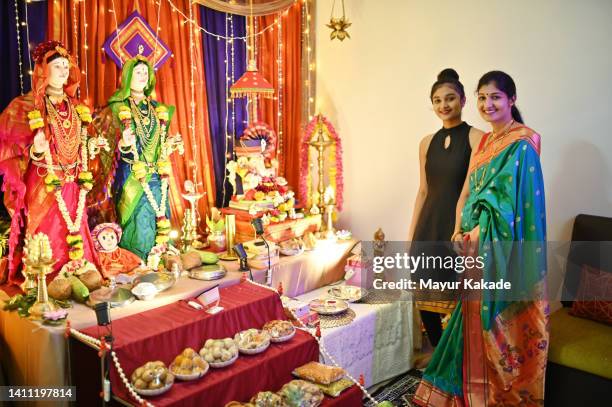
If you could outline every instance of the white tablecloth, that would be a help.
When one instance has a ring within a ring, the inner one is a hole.
[[[358,379],[360,374],[364,375],[366,387],[372,386],[410,370],[412,366],[413,340],[413,312],[412,301],[396,301],[388,304],[368,304],[354,303],[349,305],[356,315],[354,321],[349,325],[321,330],[323,345],[339,365],[349,372],[354,378]],[[308,302],[313,299],[328,297],[327,293],[328,287],[323,287],[297,297],[301,301]],[[330,364],[322,356],[321,362]]]

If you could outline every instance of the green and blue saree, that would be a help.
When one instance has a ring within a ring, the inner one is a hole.
[[[121,86],[109,100],[109,106],[112,116],[110,132],[119,140],[125,127],[124,120],[119,119],[120,109],[129,108],[133,113],[130,124],[133,133],[136,137],[136,147],[140,161],[146,162],[148,169],[147,182],[156,203],[160,206],[162,194],[162,184],[160,175],[155,170],[161,151],[160,127],[164,124],[157,116],[156,109],[162,104],[154,100],[151,96],[155,88],[155,77],[153,68],[149,62],[137,57],[127,61],[122,70],[122,81]],[[132,154],[122,152],[117,167],[113,187],[113,192],[118,221],[123,230],[123,234],[119,246],[136,254],[145,261],[151,249],[156,243],[157,225],[157,215],[145,193],[142,185],[136,177],[132,170]],[[149,74],[149,80],[144,90],[145,98],[137,104],[130,99],[130,85],[134,68],[141,63],[147,64]],[[168,120],[164,121],[167,131],[174,111],[174,107],[167,106]],[[166,199],[165,217],[169,218],[171,213]],[[139,115],[143,117],[138,121],[134,119]]]
[[[418,405],[428,407],[519,406],[540,406],[544,404],[544,382],[548,345],[548,305],[545,298],[546,254],[546,219],[543,178],[540,163],[540,138],[534,131],[524,126],[514,128],[504,137],[487,144],[485,135],[469,171],[470,194],[462,213],[462,230],[467,233],[479,225],[480,237],[478,242],[473,242],[478,255],[483,257],[484,268],[467,272],[466,278],[476,275],[488,282],[503,280],[512,284],[512,290],[483,290],[464,298],[457,306],[424,374],[413,401]]]

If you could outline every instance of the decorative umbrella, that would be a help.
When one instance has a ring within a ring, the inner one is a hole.
[[[247,70],[230,88],[230,94],[231,98],[250,97],[255,97],[260,95],[266,98],[272,98],[274,94],[274,87],[258,72],[255,60],[250,60]]]
[[[252,9],[252,0],[248,0],[251,10],[249,17],[249,34],[248,38],[249,44],[249,63],[246,71],[230,88],[230,98],[247,97],[249,104],[251,107],[250,124],[258,123],[257,110],[257,100],[260,95],[266,98],[272,98],[274,94],[274,88],[258,71],[255,56],[255,34],[253,30],[254,26],[254,19]]]

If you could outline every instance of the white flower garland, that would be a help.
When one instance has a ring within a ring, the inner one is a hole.
[[[156,217],[166,217],[166,207],[168,192],[168,179],[165,177],[163,177],[161,183],[161,197],[160,204],[158,205],[147,181],[140,181],[147,199],[156,213]]]
[[[80,189],[77,207],[76,217],[74,221],[71,220],[70,215],[65,202],[62,195],[61,189],[56,189],[54,194],[61,214],[67,227],[68,231],[75,234],[80,232],[80,227],[82,222],[85,206],[86,196],[88,192],[82,188]]]
[[[55,189],[54,193],[60,212],[69,232],[76,234],[80,232],[81,225],[85,208],[86,194],[87,196],[88,190],[83,186],[81,185],[79,193],[76,216],[73,222],[71,218],[65,201],[62,195],[62,188],[60,187]],[[88,171],[88,156],[86,138],[84,128],[82,128],[81,145],[82,169],[83,173]],[[47,169],[48,173],[56,177],[50,149],[45,150],[45,161],[47,165]]]

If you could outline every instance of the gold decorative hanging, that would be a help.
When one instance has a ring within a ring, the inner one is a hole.
[[[345,30],[353,24],[346,18],[344,0],[342,0],[342,17],[336,18],[333,16],[334,12],[335,0],[333,1],[331,14],[330,23],[326,25],[332,30],[330,37],[331,40],[338,38],[341,42],[346,38],[351,38],[349,33]]]

